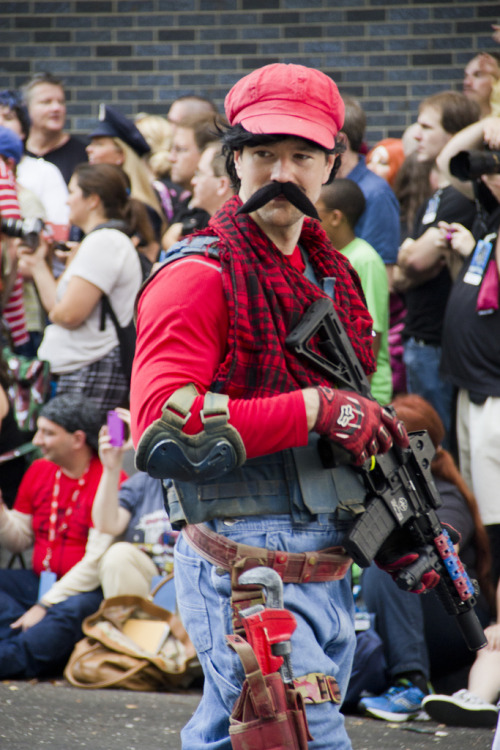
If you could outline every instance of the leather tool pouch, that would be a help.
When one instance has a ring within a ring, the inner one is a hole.
[[[258,665],[255,653],[247,641],[236,635],[226,635],[228,645],[235,650],[242,662],[246,676],[241,693],[233,709],[230,719],[229,733],[233,750],[246,750],[250,748],[258,748],[262,750],[308,750],[308,741],[313,739],[309,733],[303,700],[293,685],[284,683],[279,673],[264,675]]]

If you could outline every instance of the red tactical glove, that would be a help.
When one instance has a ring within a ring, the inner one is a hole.
[[[362,465],[369,457],[378,453],[384,453],[392,446],[393,442],[402,447],[408,447],[409,441],[405,427],[400,420],[373,400],[368,399],[356,393],[321,386],[317,388],[319,395],[319,408],[314,430],[339,445],[351,454],[355,465]]]
[[[398,559],[390,562],[383,563],[379,560],[375,560],[378,567],[391,575],[394,580],[396,580],[400,572],[414,563],[420,558],[418,552],[412,552],[404,555]],[[435,587],[441,578],[439,574],[436,570],[432,569],[423,574],[416,588],[410,589],[410,593],[416,593],[421,594]]]
[[[432,547],[424,546],[420,549],[415,549],[415,543],[406,529],[397,529],[391,533],[378,552],[375,561],[378,567],[390,574],[397,583],[398,577],[405,568],[412,566],[410,581],[415,575],[416,581],[413,587],[408,586],[408,576],[403,584],[400,580],[399,585],[404,589],[416,593],[423,593],[435,587],[440,579],[440,574],[432,567],[432,561],[429,555],[432,551]]]

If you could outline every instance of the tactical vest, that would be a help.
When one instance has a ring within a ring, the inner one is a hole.
[[[326,469],[322,465],[317,448],[318,434],[310,433],[308,446],[289,449],[247,460],[243,465],[213,480],[192,482],[165,480],[164,485],[170,521],[176,524],[205,522],[217,518],[230,518],[274,514],[290,514],[295,521],[306,522],[313,516],[332,513],[340,504],[361,505],[366,495],[361,480],[349,465]],[[188,244],[177,243],[166,256],[164,265],[192,255],[202,255],[217,260],[219,253],[213,237],[193,237]],[[323,287],[324,292],[333,297],[334,279],[324,279]],[[310,263],[306,262],[306,276],[317,285]]]

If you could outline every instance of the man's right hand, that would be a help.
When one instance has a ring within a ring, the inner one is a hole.
[[[131,421],[130,411],[124,408],[117,407],[116,410],[121,419],[127,426],[129,434],[128,439],[119,447],[111,446],[111,439],[108,430],[107,425],[102,426],[99,433],[99,439],[98,454],[103,467],[111,471],[121,469],[124,451],[131,449],[133,446],[130,434],[130,419]]]
[[[351,454],[355,465],[362,465],[370,456],[388,451],[394,442],[401,447],[408,447],[409,443],[407,432],[402,422],[388,410],[381,407],[376,401],[368,399],[356,393],[321,386],[316,389],[319,396],[319,405],[317,417],[313,429],[321,435],[325,436]]]

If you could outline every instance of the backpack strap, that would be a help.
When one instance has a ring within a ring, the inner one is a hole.
[[[104,332],[106,325],[106,317],[109,315],[115,328],[119,344],[120,352],[120,358],[123,371],[129,383],[130,383],[135,346],[136,339],[134,318],[133,317],[127,326],[123,327],[120,324],[107,296],[103,295],[101,299],[101,307],[100,330]]]
[[[110,303],[109,299],[106,295],[102,295],[101,302],[101,310],[100,325],[99,330],[104,332],[106,325],[106,315],[110,317],[117,332],[118,337],[120,337],[120,332],[121,327],[114,311]]]
[[[204,236],[195,236],[184,239],[179,242],[174,244],[166,253],[161,267],[182,258],[192,255],[200,255],[219,260],[220,250],[218,245],[219,239],[217,236]]]
[[[157,275],[163,271],[166,266],[175,261],[193,255],[197,255],[217,260],[219,259],[220,251],[218,244],[220,240],[217,236],[209,236],[202,235],[198,236],[189,236],[176,243],[167,251],[154,272],[149,276],[141,287],[136,298],[135,307],[136,314],[138,301],[142,294],[149,284]]]

